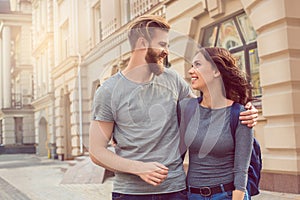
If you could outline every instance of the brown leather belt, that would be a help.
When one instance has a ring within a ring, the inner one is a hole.
[[[224,191],[227,192],[227,191],[231,191],[235,189],[233,182],[226,184],[223,185],[224,190],[223,191],[221,185],[215,186],[211,186],[203,187],[199,188],[189,187],[189,191],[192,193],[199,194],[205,197],[208,197],[214,194],[221,193]]]

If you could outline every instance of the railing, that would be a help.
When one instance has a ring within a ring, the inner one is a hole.
[[[150,10],[161,2],[163,1],[161,0],[130,0],[130,18],[131,20],[150,11]],[[100,40],[104,40],[105,39],[115,32],[119,28],[117,24],[117,19],[115,18],[113,19],[103,27],[101,27],[102,29],[101,33]],[[163,12],[162,10],[157,14],[161,14]]]
[[[24,107],[29,106],[31,105],[32,99],[33,96],[30,94],[26,94],[26,95],[19,93],[12,93],[12,103],[11,107],[16,109],[20,109]]]
[[[22,108],[22,97],[21,99],[22,95],[19,93],[12,93],[12,108],[18,108],[16,109],[21,108]]]
[[[108,23],[104,28],[103,26],[103,29],[101,33],[102,37],[101,39],[105,39],[106,38],[113,33],[114,33],[117,27],[116,17],[115,19],[114,17],[114,19]]]
[[[130,1],[131,13],[131,19],[133,19],[141,15],[142,15],[147,12],[153,7],[160,3],[162,1],[160,0],[132,0]]]

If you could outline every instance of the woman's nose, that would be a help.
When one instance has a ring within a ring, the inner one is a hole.
[[[194,68],[192,66],[188,71],[188,72],[190,75],[194,73]]]

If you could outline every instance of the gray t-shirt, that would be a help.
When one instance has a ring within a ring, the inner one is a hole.
[[[155,76],[150,82],[141,84],[130,81],[120,72],[108,79],[98,89],[95,95],[93,107],[93,120],[108,121],[114,121],[115,124],[113,136],[117,143],[115,150],[116,154],[125,158],[147,162],[158,162],[163,164],[169,168],[168,178],[160,186],[153,186],[145,182],[138,176],[126,173],[117,172],[115,178],[113,191],[126,194],[144,194],[165,193],[177,191],[185,189],[185,175],[179,151],[178,152],[179,136],[176,109],[177,101],[187,97],[191,92],[189,85],[173,70],[165,68],[165,72],[158,76]]]
[[[253,138],[252,129],[240,123],[240,120],[237,127],[235,137],[236,144],[235,145],[231,134],[230,123],[230,116],[231,106],[218,109],[211,109],[203,107],[198,104],[195,108],[195,113],[188,124],[186,132],[180,129],[181,133],[185,132],[184,141],[189,150],[189,166],[187,178],[187,182],[189,186],[194,187],[212,186],[234,182],[235,188],[242,191],[246,190],[248,167],[249,167]],[[179,103],[183,112],[189,99],[185,99]],[[184,115],[182,115],[181,122],[183,122]]]

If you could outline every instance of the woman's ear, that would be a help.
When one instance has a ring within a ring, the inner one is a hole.
[[[217,68],[213,70],[213,74],[215,78],[217,78],[221,76],[221,73],[220,72]]]

